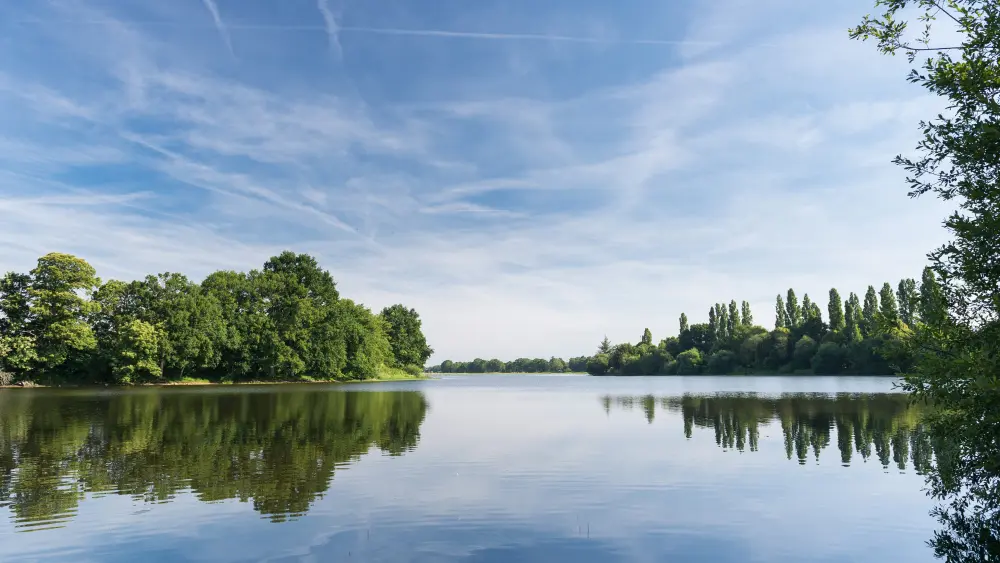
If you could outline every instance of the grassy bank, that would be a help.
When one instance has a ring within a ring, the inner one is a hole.
[[[414,375],[402,369],[386,367],[383,366],[376,377],[363,380],[324,380],[305,377],[289,380],[250,380],[244,381],[222,380],[215,381],[207,379],[187,377],[177,380],[157,382],[148,382],[134,385],[138,387],[202,386],[241,385],[270,385],[312,383],[324,384],[349,383],[363,383],[397,381],[409,381],[426,380],[432,378],[427,374]],[[89,384],[69,383],[53,380],[48,381],[36,382],[26,385],[0,385],[0,389],[8,388],[12,389],[31,388],[63,388],[100,386],[104,384]]]

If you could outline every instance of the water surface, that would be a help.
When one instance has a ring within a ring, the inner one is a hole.
[[[48,390],[0,390],[0,560],[77,561],[577,561],[581,562],[710,561],[842,562],[933,561],[925,542],[933,529],[922,476],[933,456],[917,412],[886,378],[727,377],[444,376],[441,380],[343,386],[321,385],[80,391]]]

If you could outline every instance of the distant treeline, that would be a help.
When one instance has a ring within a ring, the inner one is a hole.
[[[248,272],[217,271],[198,284],[175,272],[129,282],[112,280],[102,283],[93,267],[84,260],[68,254],[52,253],[40,258],[31,273],[9,273],[0,279],[0,382],[112,383],[121,384],[175,380],[190,377],[219,381],[274,380],[356,380],[373,378],[396,369],[419,374],[432,351],[426,342],[417,312],[398,304],[375,314],[360,304],[341,297],[332,276],[310,256],[287,251],[266,261],[262,269]]]
[[[639,342],[613,345],[605,338],[595,355],[588,360],[587,371],[595,375],[673,375],[754,373],[843,374],[890,374],[908,369],[913,362],[908,340],[914,326],[932,321],[946,314],[942,290],[932,270],[925,268],[920,285],[913,279],[902,279],[895,289],[886,282],[879,291],[869,285],[862,301],[852,292],[844,302],[836,288],[829,290],[826,321],[819,305],[805,293],[800,303],[793,289],[776,297],[774,330],[754,324],[749,302],[718,303],[708,309],[708,322],[689,325],[687,314],[680,314],[679,336],[666,338],[655,345],[647,328]]]
[[[680,315],[678,336],[655,342],[648,328],[638,342],[613,345],[606,337],[593,356],[572,358],[568,362],[558,358],[519,359],[512,362],[477,359],[470,362],[446,361],[428,371],[447,373],[496,373],[585,372],[595,375],[714,375],[764,373],[835,375],[842,374],[888,375],[905,370],[913,364],[909,338],[914,327],[945,315],[944,297],[933,270],[926,268],[919,284],[913,279],[902,279],[894,289],[889,283],[883,284],[880,291],[869,285],[863,299],[852,292],[844,301],[836,288],[829,290],[825,319],[821,307],[805,293],[800,301],[792,288],[776,297],[774,329],[770,330],[755,324],[749,302],[717,303],[708,309],[708,323],[690,324],[686,313]]]
[[[583,356],[569,359],[568,361],[555,357],[549,359],[539,358],[532,359],[522,358],[507,362],[497,359],[485,360],[481,358],[466,362],[446,360],[439,365],[428,368],[427,372],[442,373],[585,373],[589,357]]]

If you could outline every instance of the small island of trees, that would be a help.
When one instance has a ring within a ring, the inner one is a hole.
[[[319,267],[314,257],[287,251],[268,260],[261,269],[248,272],[217,271],[196,284],[180,274],[166,273],[131,282],[99,280],[93,267],[83,259],[68,254],[52,253],[42,257],[28,274],[11,272],[0,278],[0,384],[65,383],[150,383],[197,379],[213,382],[264,381],[355,380],[419,375],[432,351],[423,335],[418,313],[401,305],[389,306],[376,315],[359,303],[341,297],[331,274]]]

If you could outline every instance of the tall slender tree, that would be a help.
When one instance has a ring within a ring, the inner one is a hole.
[[[710,307],[709,314],[709,320],[708,324],[709,330],[710,335],[713,340],[717,339],[719,332],[719,319],[717,315],[718,305]]]
[[[741,323],[743,327],[749,327],[753,325],[753,318],[749,302],[747,301],[743,301],[741,307]]]
[[[786,328],[788,325],[786,308],[782,297],[779,293],[776,298],[775,319],[775,329]]]
[[[719,310],[720,310],[718,318],[719,332],[719,340],[725,340],[729,338],[730,334],[728,328],[730,325],[730,319],[727,307],[723,304],[719,304]]]
[[[900,319],[899,308],[896,300],[896,296],[890,284],[886,281],[880,291],[880,319],[884,326],[889,327],[896,326]]]
[[[680,316],[679,323],[679,329],[680,327],[679,335],[689,330],[689,326],[688,319],[685,313],[682,312]]]
[[[879,309],[878,297],[873,286],[868,286],[865,296],[862,312],[861,331],[863,337],[867,338],[874,335],[876,326],[876,319]]]
[[[911,278],[900,279],[897,289],[897,297],[900,314],[900,318],[907,326],[913,326],[916,319],[919,300],[919,296],[915,280]]]
[[[845,326],[844,330],[847,337],[850,342],[856,342],[861,340],[862,336],[860,328],[861,322],[860,302],[858,297],[855,293],[851,292],[845,306]]]
[[[644,345],[651,346],[653,338],[651,332],[649,328],[645,328],[640,343]]]
[[[845,313],[841,298],[836,288],[831,288],[829,292],[828,311],[830,329],[835,332],[840,332],[844,330],[845,326]]]
[[[801,324],[802,318],[801,310],[794,290],[790,288],[787,292],[786,300],[787,324],[788,329],[797,327]]]
[[[729,304],[728,311],[727,337],[731,338],[735,336],[736,332],[736,327],[741,324],[739,309],[735,300],[731,300]]]
[[[919,309],[921,320],[927,325],[937,326],[944,322],[947,317],[946,303],[944,294],[935,272],[931,267],[925,267],[922,276],[919,294]]]

